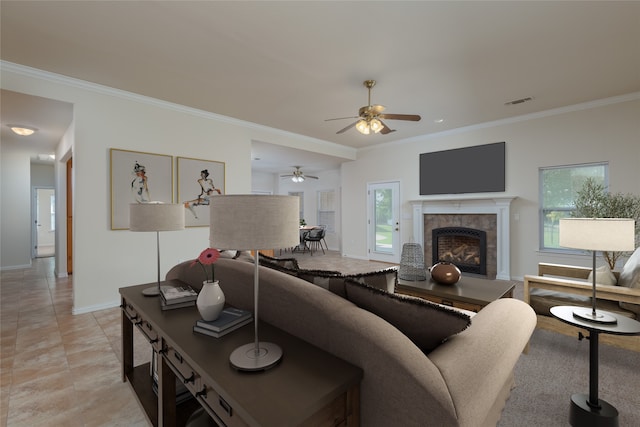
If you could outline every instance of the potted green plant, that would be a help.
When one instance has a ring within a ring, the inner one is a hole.
[[[577,196],[575,202],[576,210],[572,216],[584,218],[633,218],[635,221],[635,234],[637,243],[640,235],[640,195],[617,193],[609,193],[602,184],[597,183],[592,178],[588,178],[581,189],[577,192]],[[610,252],[604,251],[603,255],[612,271],[618,259],[626,253],[622,252]]]

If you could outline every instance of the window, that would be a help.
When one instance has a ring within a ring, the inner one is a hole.
[[[301,221],[304,219],[304,192],[288,192],[288,195],[293,196],[298,196],[299,198],[300,205],[299,206],[299,217]]]
[[[562,249],[559,245],[559,219],[570,217],[575,208],[575,200],[577,193],[582,187],[587,178],[591,178],[606,188],[608,187],[608,163],[592,163],[586,164],[543,168],[539,169],[540,207],[540,249]]]
[[[332,190],[328,190],[324,191],[318,191],[318,225],[322,225],[326,226],[326,233],[335,233],[335,213],[336,209],[335,192]]]

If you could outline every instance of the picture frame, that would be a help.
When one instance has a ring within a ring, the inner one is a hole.
[[[185,227],[198,227],[209,226],[209,198],[225,194],[225,163],[219,161],[182,157],[177,157],[178,201],[184,205],[186,210],[185,215]]]
[[[111,215],[111,230],[124,230],[129,229],[129,204],[153,201],[169,203],[173,203],[173,156],[167,155],[133,151],[111,148],[110,153]]]

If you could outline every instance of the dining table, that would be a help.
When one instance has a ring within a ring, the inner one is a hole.
[[[299,244],[295,247],[293,248],[293,252],[298,251],[306,252],[308,249],[310,253],[310,249],[306,244],[304,237],[306,233],[315,228],[317,228],[317,226],[309,225],[299,226],[299,232],[300,240]]]

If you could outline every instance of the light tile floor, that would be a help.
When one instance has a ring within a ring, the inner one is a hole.
[[[53,274],[53,258],[39,258],[34,260],[32,268],[2,272],[0,290],[1,339],[0,344],[1,361],[0,388],[0,426],[144,426],[148,424],[128,385],[121,380],[120,349],[120,309],[116,308],[72,316],[72,278],[56,279]],[[150,358],[150,350],[136,353],[141,358]],[[140,335],[136,340],[136,346],[148,345]],[[135,360],[139,364],[145,360]]]
[[[72,316],[72,277],[60,279],[53,277],[54,258],[36,258],[31,268],[1,272],[0,284],[0,426],[14,427],[55,426],[144,426],[149,425],[127,383],[121,381],[121,339],[120,308],[115,308]],[[339,253],[328,251],[326,255],[319,253],[294,254],[302,268],[339,270],[348,273],[366,272],[389,267],[390,264],[372,262],[341,257]],[[150,345],[134,327],[135,365],[148,362],[151,354]],[[282,253],[284,258],[292,253]]]

